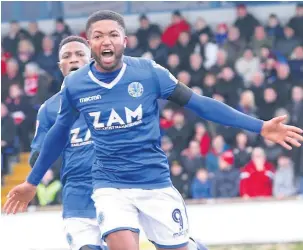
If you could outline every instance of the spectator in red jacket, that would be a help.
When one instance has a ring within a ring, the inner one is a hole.
[[[173,125],[173,117],[174,113],[173,109],[169,108],[170,107],[166,107],[162,110],[161,115],[162,117],[160,119],[160,125],[161,129],[166,130],[172,127]]]
[[[200,143],[200,152],[203,157],[205,157],[210,150],[211,144],[211,138],[204,124],[200,122],[195,124],[195,134],[194,139]]]
[[[274,168],[272,164],[266,160],[266,156],[263,149],[258,147],[253,150],[252,155],[251,161],[247,165],[241,169],[240,182],[240,196],[244,198],[257,197],[261,197],[272,196],[273,182],[274,172]]]
[[[175,11],[172,16],[172,21],[171,25],[168,26],[163,33],[162,38],[162,42],[171,48],[172,47],[176,44],[178,39],[181,32],[186,31],[190,31],[190,26],[186,20],[184,18],[179,11]]]

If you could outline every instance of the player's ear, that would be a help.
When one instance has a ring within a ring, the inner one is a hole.
[[[125,36],[124,41],[124,48],[126,48],[128,42],[128,38],[129,37]]]
[[[59,68],[62,72],[62,67],[60,62],[57,62]]]

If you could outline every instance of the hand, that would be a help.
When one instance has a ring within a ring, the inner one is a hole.
[[[302,145],[297,141],[303,141],[303,137],[299,134],[303,133],[302,129],[299,128],[294,126],[286,125],[282,123],[286,120],[286,116],[284,115],[285,116],[280,116],[264,122],[261,132],[261,135],[265,138],[271,141],[279,144],[290,151],[292,148],[289,144],[293,145],[294,146],[299,147]]]
[[[245,200],[249,200],[250,199],[249,195],[246,194],[241,197]]]
[[[7,142],[2,140],[1,141],[1,146],[4,147],[7,145]]]
[[[19,211],[24,212],[26,209],[29,203],[35,196],[37,187],[27,182],[21,183],[23,184],[18,185],[11,190],[8,195],[8,199],[5,204],[3,210],[8,214],[12,213],[14,214]]]

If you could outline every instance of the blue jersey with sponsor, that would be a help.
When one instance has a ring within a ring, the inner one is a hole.
[[[120,71],[112,81],[101,81],[94,71],[95,67],[93,62],[85,66],[66,78],[61,90],[61,106],[57,122],[65,124],[77,118],[79,114],[83,115],[91,132],[96,152],[96,161],[93,165],[92,172],[94,187],[99,188],[105,187],[124,188],[139,188],[150,189],[166,187],[171,185],[168,161],[166,155],[162,150],[160,144],[159,109],[157,99],[167,99],[175,89],[177,81],[167,70],[150,60],[124,56],[123,65]]]
[[[65,218],[72,217],[95,218],[95,209],[93,200],[91,199],[92,191],[92,182],[91,171],[95,156],[93,142],[91,139],[91,134],[87,127],[86,123],[82,115],[80,116],[73,125],[70,132],[70,139],[63,152],[62,157],[61,180],[63,187],[62,195],[63,205],[63,217]],[[41,107],[37,115],[36,128],[36,133],[31,145],[32,149],[36,151],[40,151],[46,134],[53,125],[55,123],[60,105],[60,95],[56,94],[45,102]]]

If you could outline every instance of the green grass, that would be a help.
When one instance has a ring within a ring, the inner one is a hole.
[[[209,250],[303,250],[303,243],[299,243],[295,244],[277,244],[259,245],[246,245],[228,246],[223,246],[209,247]]]

